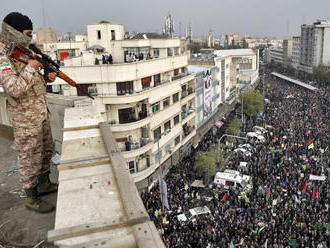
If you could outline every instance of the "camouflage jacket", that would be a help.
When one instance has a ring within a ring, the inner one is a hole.
[[[7,95],[7,108],[9,117],[13,126],[25,127],[38,126],[47,118],[46,91],[46,86],[43,78],[37,70],[28,65],[25,65],[6,56],[7,45],[4,41],[0,40],[0,84]]]

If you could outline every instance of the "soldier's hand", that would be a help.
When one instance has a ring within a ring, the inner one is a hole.
[[[33,68],[37,70],[40,68],[44,67],[43,66],[41,63],[36,60],[28,60],[28,64]]]
[[[51,83],[55,81],[57,74],[56,72],[50,72],[52,73],[48,73],[47,77],[48,75],[48,83]]]

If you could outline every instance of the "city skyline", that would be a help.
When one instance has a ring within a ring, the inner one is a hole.
[[[326,0],[309,1],[305,0],[278,0],[275,4],[270,1],[252,0],[248,2],[241,0],[233,2],[218,2],[210,0],[205,0],[201,7],[200,2],[193,0],[183,0],[179,2],[171,0],[165,1],[153,1],[149,0],[133,1],[124,0],[119,2],[113,2],[102,0],[96,0],[92,2],[74,0],[68,1],[60,0],[56,1],[38,0],[33,1],[36,7],[32,9],[31,2],[17,0],[16,2],[4,2],[0,11],[2,20],[8,12],[17,11],[29,16],[34,24],[34,29],[45,27],[54,28],[59,35],[70,32],[77,33],[86,33],[86,24],[95,23],[104,20],[125,25],[125,31],[150,32],[160,32],[165,20],[165,16],[170,12],[173,17],[175,33],[184,35],[186,26],[191,22],[194,38],[208,35],[209,28],[213,30],[215,35],[226,34],[233,34],[248,35],[256,37],[273,37],[282,38],[300,34],[300,25],[313,23],[317,19],[330,19],[330,15],[327,11],[330,7],[330,1]]]

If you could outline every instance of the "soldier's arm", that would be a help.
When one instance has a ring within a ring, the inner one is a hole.
[[[17,72],[13,66],[8,58],[4,55],[0,55],[0,83],[3,87],[6,92],[6,93],[15,98],[19,97],[26,92],[31,88],[34,82],[33,81],[34,74],[36,73],[36,69],[35,69],[28,64],[25,67],[21,72],[22,73],[17,73]]]

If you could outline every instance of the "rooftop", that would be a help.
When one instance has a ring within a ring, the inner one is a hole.
[[[230,49],[226,50],[216,50],[214,51],[214,55],[218,57],[221,56],[243,56],[256,55],[256,50],[254,49]]]

